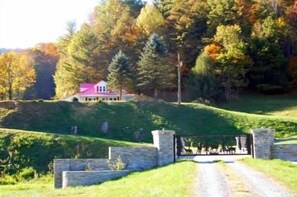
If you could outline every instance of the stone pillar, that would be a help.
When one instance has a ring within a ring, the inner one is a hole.
[[[274,129],[266,128],[263,128],[259,129],[252,129],[253,139],[254,155],[253,155],[255,159],[271,159],[272,151],[272,147],[274,143],[274,135],[275,131]]]
[[[168,164],[173,162],[174,160],[174,155],[173,144],[175,131],[167,130],[154,130],[156,131],[152,131],[154,145],[158,150],[158,157],[157,162],[158,160],[158,166],[160,166]]]
[[[70,160],[68,159],[55,159],[54,162],[54,188],[62,188],[62,175],[63,171],[69,171],[70,169]]]

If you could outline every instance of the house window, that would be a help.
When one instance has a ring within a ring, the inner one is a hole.
[[[103,92],[107,91],[105,90],[105,86],[103,86]]]
[[[99,87],[97,85],[97,92],[99,92]]]
[[[102,86],[100,86],[100,92],[102,92]]]

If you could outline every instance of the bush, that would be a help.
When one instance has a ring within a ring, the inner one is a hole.
[[[12,185],[16,184],[17,181],[11,176],[7,175],[6,175],[0,178],[0,185]]]
[[[37,173],[35,169],[34,171],[34,168],[30,167],[26,167],[26,168],[21,169],[21,171],[15,175],[17,180],[20,181],[24,181],[24,180],[28,181],[33,179],[37,177]]]
[[[125,170],[127,168],[127,164],[123,162],[120,156],[114,161],[108,161],[108,165],[111,170],[116,171]]]

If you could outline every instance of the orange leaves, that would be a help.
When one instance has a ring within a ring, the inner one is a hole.
[[[8,52],[10,53],[5,53],[0,56],[0,72],[1,76],[0,85],[1,93],[9,95],[9,99],[12,99],[13,93],[23,91],[28,87],[29,87],[35,82],[36,74],[35,76],[35,71],[32,67],[33,62],[32,59],[25,54],[18,53],[12,52]]]
[[[207,55],[208,55],[212,62],[215,62],[217,58],[220,54],[221,52],[221,48],[222,50],[221,46],[220,46],[216,44],[209,44],[211,45],[207,45],[204,50]]]

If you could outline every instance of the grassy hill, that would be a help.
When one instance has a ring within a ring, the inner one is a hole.
[[[253,128],[268,127],[276,129],[276,136],[280,138],[292,136],[297,134],[297,119],[281,116],[259,115],[230,111],[204,105],[192,103],[184,104],[181,106],[171,103],[159,102],[136,102],[114,103],[98,103],[88,104],[61,102],[22,102],[10,101],[8,102],[0,102],[0,127],[15,129],[22,129],[32,131],[41,131],[51,133],[70,134],[71,126],[78,126],[78,135],[89,136],[135,142],[151,142],[152,138],[151,131],[164,128],[174,130],[180,134],[218,134],[222,133],[227,134],[248,132]],[[108,133],[102,132],[102,126],[104,122],[108,122]],[[139,130],[140,135],[134,135]]]
[[[28,179],[33,178],[37,174],[45,174],[53,170],[53,160],[56,158],[108,158],[108,147],[113,146],[135,146],[144,145],[146,144],[133,143],[121,141],[101,139],[92,137],[80,137],[67,135],[51,134],[40,132],[31,132],[18,130],[4,129],[0,129],[0,185],[9,182],[19,181],[23,179]],[[14,176],[9,179],[3,175],[12,175]]]
[[[61,102],[14,101],[9,101],[5,102],[0,102],[0,169],[1,173],[13,175],[13,181],[32,176],[37,173],[46,173],[52,170],[53,158],[106,158],[108,153],[108,146],[134,146],[143,145],[139,142],[152,142],[152,138],[151,131],[164,128],[174,130],[179,134],[231,134],[248,132],[253,128],[268,127],[276,129],[276,134],[277,138],[285,138],[297,135],[297,119],[283,116],[273,115],[261,115],[231,111],[195,103],[187,103],[180,106],[173,103],[159,102],[138,102],[98,103],[88,104]],[[73,126],[78,126],[78,135],[70,135],[70,128]],[[108,122],[108,129],[103,132],[102,128],[103,122]],[[4,183],[10,180],[4,177]],[[228,106],[233,109],[237,107]],[[16,130],[22,129],[27,131]],[[136,131],[140,132],[136,135]]]
[[[225,103],[218,107],[223,108],[229,110],[249,113],[256,114],[269,115],[278,116],[293,117],[297,118],[297,94],[295,93],[296,94],[278,95],[264,95],[254,94],[242,95],[238,101],[236,101]]]

